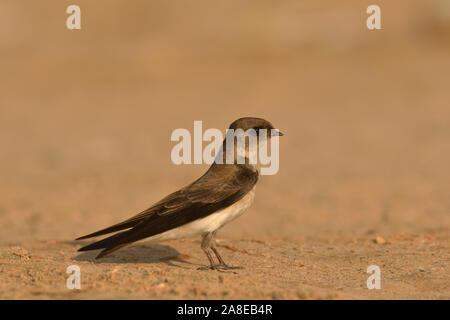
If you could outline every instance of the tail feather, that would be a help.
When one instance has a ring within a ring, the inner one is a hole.
[[[140,218],[133,218],[107,228],[79,238],[77,240],[84,239],[100,235],[106,234],[125,229],[130,229],[115,234],[101,240],[78,249],[78,251],[87,251],[101,249],[105,249],[95,258],[97,259],[103,257],[108,254],[134,242],[152,235],[156,233],[148,233],[148,231],[145,224],[142,224],[147,220]]]
[[[78,238],[75,240],[80,240],[98,236],[102,235],[107,234],[125,229],[128,229],[133,227],[137,225],[140,221],[126,221],[121,223],[120,223],[104,229],[98,231]]]
[[[139,227],[137,225],[135,228],[115,234],[106,238],[83,247],[77,250],[80,251],[87,251],[101,249],[105,249],[95,258],[98,259],[110,253],[119,249],[124,246],[128,245],[138,240],[147,237],[140,234],[139,230],[135,230]]]
[[[113,246],[114,246],[122,239],[124,235],[128,231],[124,231],[124,232],[119,233],[101,240],[88,245],[77,250],[80,251],[87,251],[101,249],[107,248]]]

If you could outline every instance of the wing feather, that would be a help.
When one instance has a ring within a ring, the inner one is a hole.
[[[83,239],[126,229],[131,229],[112,236],[82,248],[81,251],[105,248],[100,257],[113,251],[115,247],[121,247],[126,244],[157,234],[206,216],[230,205],[239,200],[252,189],[258,179],[258,172],[248,165],[219,165],[213,164],[205,174],[193,183],[169,195],[154,205],[131,218],[112,226],[79,238]]]

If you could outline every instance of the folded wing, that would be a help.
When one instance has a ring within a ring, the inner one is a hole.
[[[122,222],[79,238],[76,240],[89,238],[122,230],[129,229],[79,249],[81,251],[104,249],[96,258],[102,257],[128,244],[169,230],[206,216],[229,206],[242,198],[251,190],[258,180],[258,172],[248,165],[241,165],[213,164],[206,173],[192,184],[169,195],[154,205],[135,216]]]

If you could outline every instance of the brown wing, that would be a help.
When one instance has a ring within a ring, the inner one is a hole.
[[[248,192],[256,184],[259,174],[250,167],[246,165],[219,165],[213,164],[205,174],[193,183],[167,196],[152,206],[133,217],[117,224],[90,234],[77,238],[76,240],[85,239],[118,231],[134,227],[141,222],[155,215],[165,216],[196,205],[196,204],[205,205],[216,203],[224,202],[223,205],[232,198],[237,197],[236,201]]]
[[[120,223],[77,239],[83,239],[130,228],[131,230],[125,231],[80,249],[82,251],[103,248],[108,248],[102,256],[110,252],[116,247],[155,235],[203,217],[227,207],[240,199],[251,190],[258,180],[258,172],[248,165],[213,164],[203,176],[190,185],[171,194],[146,210],[131,218]]]

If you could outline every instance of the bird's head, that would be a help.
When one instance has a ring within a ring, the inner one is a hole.
[[[261,130],[266,130],[267,134],[267,137],[278,136],[284,136],[279,130],[275,129],[273,125],[268,121],[264,119],[260,118],[250,117],[243,117],[245,118],[240,118],[236,120],[230,125],[229,129],[235,130],[241,129],[246,132],[246,131],[252,129],[258,137],[260,134]]]
[[[283,135],[279,130],[275,129],[273,125],[268,121],[261,118],[245,117],[236,120],[232,123],[227,131],[227,135],[223,142],[223,155],[219,156],[223,163],[249,163],[255,166],[259,172],[260,163],[261,149],[263,145],[267,150],[267,144],[268,140],[271,140],[271,149],[275,148],[278,150],[277,141],[278,143],[278,137]]]

